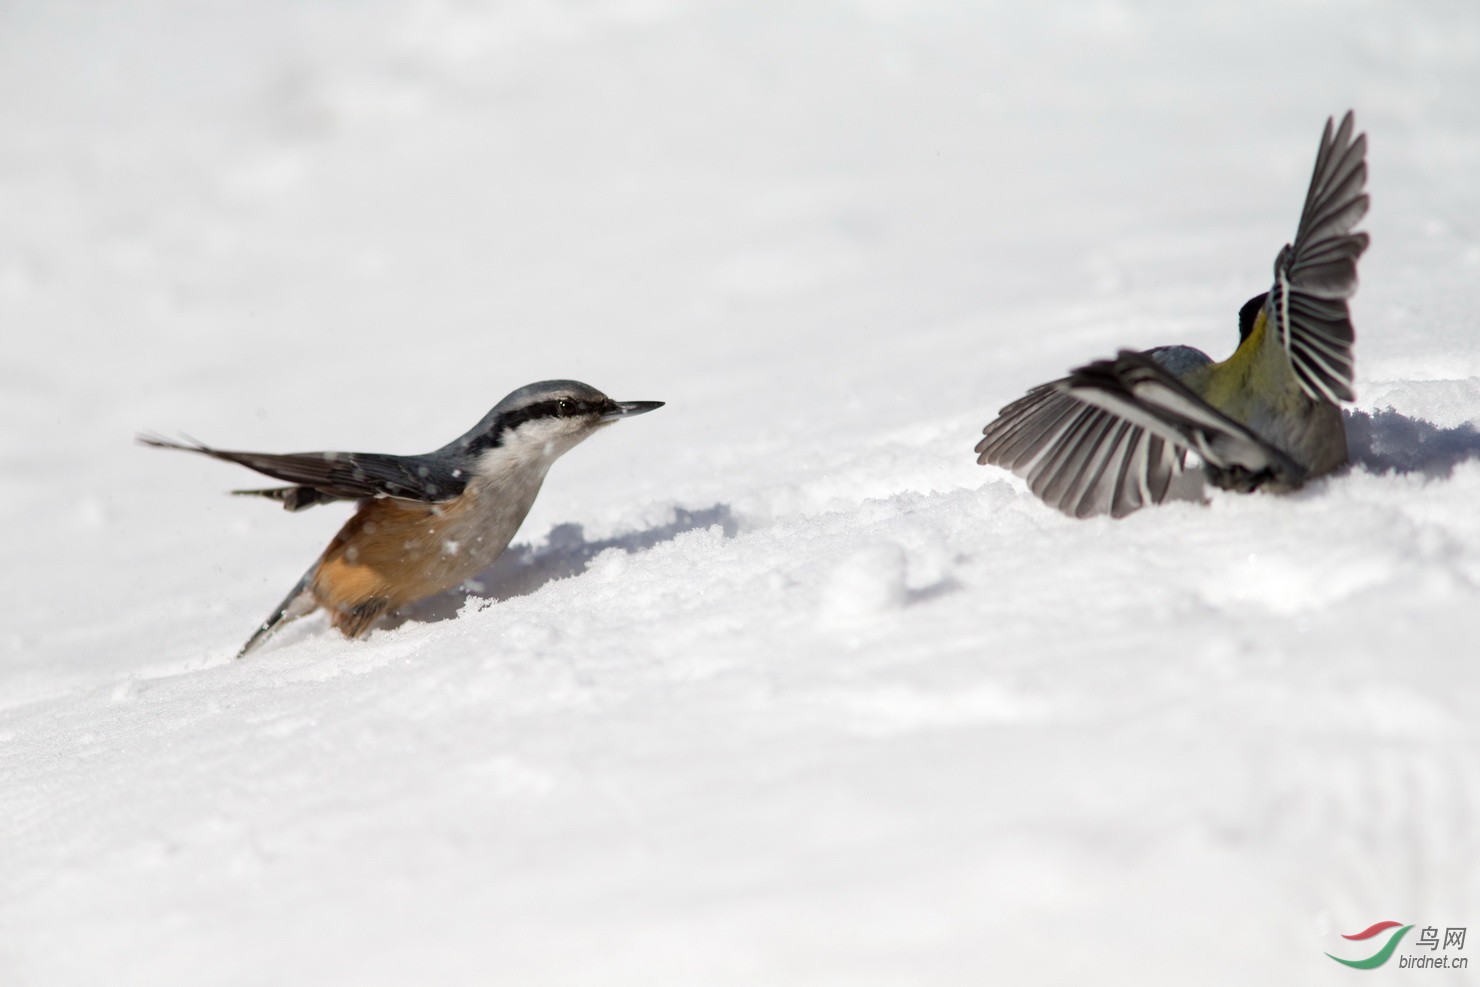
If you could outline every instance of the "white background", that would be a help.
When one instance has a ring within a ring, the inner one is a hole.
[[[1480,8],[1464,2],[1250,3],[612,2],[22,2],[0,7],[0,982],[7,984],[1347,983],[1360,975],[1326,959],[1372,951],[1339,938],[1378,921],[1480,926],[1476,633],[1480,568]],[[1355,304],[1360,412],[1352,426],[1355,469],[1290,497],[1220,495],[1108,522],[1063,519],[971,453],[982,425],[1026,388],[1119,348],[1185,341],[1222,359],[1236,342],[1236,315],[1294,229],[1323,120],[1352,106],[1370,138],[1371,237]],[[229,449],[426,451],[463,432],[509,389],[554,376],[669,406],[605,432],[559,463],[488,593],[435,601],[407,624],[346,643],[314,617],[241,663],[230,657],[345,519],[343,504],[294,515],[222,492],[260,481],[241,468],[133,446],[135,430],[184,431]]]

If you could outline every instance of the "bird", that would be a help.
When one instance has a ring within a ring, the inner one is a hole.
[[[1368,210],[1365,134],[1355,135],[1354,114],[1348,110],[1338,126],[1328,117],[1294,239],[1277,252],[1270,289],[1248,300],[1239,311],[1239,344],[1229,358],[1217,363],[1201,350],[1184,344],[1129,351],[1073,369],[1068,376],[1036,387],[1000,410],[975,448],[979,464],[1003,467],[1026,479],[1033,494],[1072,517],[1122,516],[1165,499],[1190,450],[1201,459],[1204,478],[1215,487],[1242,492],[1288,492],[1342,467],[1349,457],[1340,404],[1354,400],[1354,332],[1347,303],[1357,286],[1357,261],[1370,242],[1367,233],[1352,231]]]
[[[664,406],[662,401],[616,402],[592,386],[574,380],[549,380],[523,386],[504,397],[468,432],[437,450],[421,455],[327,452],[279,454],[233,451],[141,433],[135,438],[144,446],[188,451],[248,467],[289,486],[236,490],[232,494],[268,498],[292,512],[335,501],[356,500],[358,508],[286,597],[257,628],[235,656],[240,659],[265,642],[281,625],[322,608],[335,628],[349,638],[362,638],[381,617],[416,601],[454,587],[487,568],[502,554],[529,512],[553,461],[605,426]]]

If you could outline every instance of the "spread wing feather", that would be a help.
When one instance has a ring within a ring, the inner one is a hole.
[[[1207,403],[1147,353],[1121,351],[1114,360],[1100,360],[1079,368],[1058,385],[1063,392],[1140,425],[1171,444],[1193,450],[1213,468],[1223,471],[1234,471],[1253,477],[1266,477],[1297,486],[1306,472],[1281,451]]]
[[[1060,390],[1067,379],[1039,386],[1001,410],[1000,416],[984,429],[984,436],[976,448],[980,463],[1002,466],[1025,478],[1034,494],[1064,513],[1080,518],[1108,514],[1117,518],[1164,499],[1174,475],[1183,469],[1184,453],[1139,426]]]
[[[1254,487],[1268,479],[1296,485],[1305,472],[1283,453],[1203,401],[1157,358],[1192,363],[1187,348],[1144,352],[1123,351],[1113,360],[1098,361],[1079,368],[1067,377],[1038,387],[1001,410],[999,417],[987,426],[976,448],[979,463],[1002,466],[1025,478],[1034,494],[1062,512],[1079,518],[1107,514],[1118,517],[1166,499],[1173,477],[1184,468],[1186,450],[1196,451],[1213,469],[1242,478],[1242,482]]]
[[[1368,210],[1369,200],[1366,194],[1366,135],[1353,136],[1354,118],[1350,111],[1333,131],[1333,120],[1326,123],[1295,240],[1280,251],[1274,266],[1274,281],[1265,312],[1286,351],[1302,390],[1313,400],[1349,401],[1354,398],[1353,330],[1346,301],[1356,290],[1358,260],[1370,241],[1365,233],[1351,231]]]

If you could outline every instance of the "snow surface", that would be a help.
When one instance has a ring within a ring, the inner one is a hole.
[[[5,526],[0,647],[0,984],[1347,983],[1360,976],[1323,956],[1376,920],[1480,927],[1480,748],[1475,730],[1480,549],[1480,8],[1468,0],[1034,5],[887,0],[771,4],[628,0],[0,4],[0,519]],[[1120,347],[1186,341],[1221,358],[1296,218],[1322,122],[1351,105],[1371,139],[1372,245],[1360,269],[1356,469],[1289,497],[1219,495],[1114,521],[1070,522],[971,455],[981,425],[1025,388]],[[477,594],[433,600],[402,625],[350,644],[310,619],[242,663],[230,656],[345,518],[342,506],[293,515],[221,493],[252,480],[242,469],[131,445],[137,429],[181,430],[229,448],[424,451],[460,433],[514,386],[549,377],[582,378],[621,399],[666,399],[669,407],[601,434],[558,464],[519,538]]]

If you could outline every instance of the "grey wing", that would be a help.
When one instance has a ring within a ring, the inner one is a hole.
[[[1267,319],[1275,326],[1303,392],[1313,400],[1348,401],[1354,399],[1354,334],[1347,303],[1357,286],[1357,261],[1370,242],[1366,233],[1351,231],[1368,210],[1369,198],[1364,192],[1366,179],[1366,135],[1353,136],[1354,116],[1349,110],[1333,133],[1333,120],[1326,123],[1295,240],[1282,249],[1274,262],[1274,284],[1266,304]]]
[[[452,467],[419,457],[403,457],[381,454],[325,452],[274,454],[221,450],[197,442],[179,443],[153,436],[139,436],[138,441],[146,446],[186,450],[245,466],[260,473],[291,483],[295,487],[237,492],[267,496],[282,501],[289,511],[333,500],[375,498],[391,498],[435,503],[450,500],[463,491],[467,479]]]
[[[1117,518],[1165,499],[1173,477],[1184,468],[1185,450],[1108,410],[1089,404],[1062,390],[1067,378],[1037,387],[1001,410],[998,418],[984,428],[984,437],[976,447],[979,463],[1001,466],[1026,479],[1033,493],[1063,513],[1080,518],[1109,514]]]
[[[1305,478],[1305,470],[1278,449],[1210,405],[1158,361],[1156,351],[1142,353],[1122,350],[1114,360],[1097,361],[1079,368],[1057,386],[1061,392],[1116,415],[1180,447],[1194,450],[1209,466],[1226,475],[1240,477],[1239,486],[1252,489],[1267,480],[1275,480],[1289,487],[1298,486]]]

